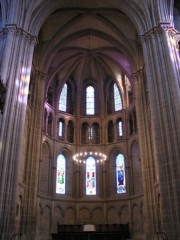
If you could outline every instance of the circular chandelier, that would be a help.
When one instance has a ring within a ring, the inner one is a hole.
[[[96,163],[103,164],[104,164],[105,160],[106,162],[107,157],[106,155],[100,152],[96,151],[95,152],[91,151],[83,152],[84,151],[77,153],[73,155],[73,159],[75,163],[84,163],[84,164],[86,163],[86,159],[89,157],[93,157],[95,159]]]

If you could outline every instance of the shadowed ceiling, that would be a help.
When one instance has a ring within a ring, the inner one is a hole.
[[[39,40],[40,44],[39,51],[41,58],[44,71],[48,69],[49,81],[51,81],[56,75],[59,81],[65,81],[69,78],[74,78],[78,87],[84,80],[90,78],[99,83],[109,78],[119,81],[119,76],[123,71],[129,77],[131,77],[132,71],[132,65],[135,66],[138,61],[139,56],[138,47],[138,41],[137,33],[133,25],[126,15],[117,9],[111,8],[111,6],[100,3],[97,1],[90,2],[86,1],[74,1],[74,6],[66,6],[50,15],[42,27],[39,36]]]

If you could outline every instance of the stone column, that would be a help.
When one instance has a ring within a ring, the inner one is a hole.
[[[106,164],[108,163],[105,163],[102,167],[102,187],[101,185],[102,189],[102,197],[107,198],[109,196],[107,186],[108,186],[107,179],[107,175]]]
[[[133,75],[135,82],[135,101],[137,116],[137,121],[139,138],[140,152],[142,163],[142,177],[143,181],[144,201],[144,210],[146,218],[144,223],[145,229],[146,239],[150,239],[153,238],[153,233],[158,231],[157,217],[156,200],[154,186],[156,182],[156,176],[154,162],[153,150],[151,136],[151,127],[149,126],[148,115],[148,107],[149,103],[147,94],[147,90],[145,82],[145,75],[143,74],[143,70],[140,70]]]
[[[114,136],[114,141],[112,142],[116,142],[117,140],[117,124],[116,120],[113,120]]]
[[[76,199],[79,199],[80,195],[80,171],[79,166],[75,164],[74,169],[75,167],[75,183],[74,181],[73,186],[75,189],[76,190],[74,196]]]
[[[68,122],[66,118],[64,121],[64,142],[68,143],[66,142],[68,142],[68,138],[67,134],[69,133],[67,133],[68,127]]]
[[[126,176],[128,176],[128,183],[127,183],[129,195],[132,196],[134,193],[134,184],[136,184],[132,181],[134,180],[133,177],[133,167],[129,167],[129,166],[133,166],[132,159],[132,155],[127,156],[129,155],[127,155],[126,171]],[[129,184],[130,183],[132,184]]]
[[[74,134],[75,134],[75,139],[74,143],[77,144],[82,144],[82,137],[81,139],[82,135],[82,125],[80,117],[78,117],[76,121],[74,122],[76,122],[76,126]]]
[[[154,154],[154,160],[157,167],[157,179],[159,183],[161,204],[162,222],[162,230],[165,232],[169,239],[180,239],[180,170],[180,165],[179,161],[180,157],[180,109],[180,98],[179,75],[179,71],[177,61],[178,60],[175,42],[173,38],[173,31],[168,25],[160,24],[160,26],[152,29],[142,37],[142,41],[147,79],[151,112],[152,135]]]
[[[14,232],[15,214],[16,198],[18,182],[18,173],[20,161],[22,142],[23,131],[25,118],[29,85],[30,74],[33,54],[34,46],[37,39],[31,36],[23,30],[7,24],[7,28],[2,30],[3,38],[0,39],[3,43],[2,55],[0,71],[1,77],[7,88],[4,110],[1,123],[0,136],[1,147],[0,156],[0,210],[0,239],[2,240],[11,238]]]
[[[30,237],[30,239],[35,239],[36,223],[37,199],[36,201],[37,195],[38,181],[39,165],[41,150],[42,141],[43,141],[41,132],[42,128],[43,117],[44,109],[44,96],[45,80],[48,76],[44,73],[36,70],[35,75],[34,96],[32,104],[31,120],[31,124],[28,138],[28,149],[26,159],[26,177],[25,179],[26,189],[24,201],[24,205],[23,228],[23,234]]]

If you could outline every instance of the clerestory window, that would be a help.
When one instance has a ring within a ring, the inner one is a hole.
[[[64,124],[62,120],[60,120],[59,123],[59,137],[62,137],[63,136]]]
[[[118,111],[122,109],[122,102],[121,97],[119,91],[119,90],[116,83],[115,82],[113,87],[114,93],[114,107],[115,111]]]
[[[116,157],[116,176],[117,192],[118,194],[122,193],[126,193],[126,184],[125,167],[125,162],[123,154],[119,153]]]
[[[59,110],[62,111],[66,112],[67,110],[67,92],[68,88],[67,90],[67,84],[65,83],[63,87],[60,95],[59,106]]]
[[[89,85],[86,89],[86,114],[89,115],[94,115],[95,113],[95,92],[94,87],[90,86]]]
[[[88,157],[86,161],[86,195],[96,195],[96,163],[94,158],[92,157]]]
[[[66,159],[64,155],[62,154],[60,154],[57,158],[57,163],[56,180],[56,193],[61,194],[65,194],[65,188],[66,172]]]
[[[117,127],[118,137],[122,137],[123,136],[123,132],[122,121],[120,118],[117,122]]]

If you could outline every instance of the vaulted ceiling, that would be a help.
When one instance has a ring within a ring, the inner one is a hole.
[[[63,83],[69,78],[74,79],[78,87],[84,80],[90,78],[102,85],[102,82],[109,78],[113,79],[118,82],[123,71],[130,79],[132,74],[142,68],[143,68],[143,58],[142,49],[138,33],[135,27],[135,23],[123,12],[110,3],[112,1],[91,1],[87,0],[83,1],[77,0],[73,1],[65,1],[61,8],[57,8],[53,13],[51,13],[42,26],[38,37],[39,43],[35,52],[40,60],[41,70],[48,73],[48,78],[47,87],[51,84],[53,79],[55,79]],[[179,3],[175,0],[175,5],[178,9]]]
[[[78,0],[78,4],[71,5],[56,11],[49,16],[43,25],[39,34],[39,41],[38,52],[41,57],[41,61],[44,71],[48,71],[49,81],[52,81],[56,75],[59,81],[65,81],[69,78],[75,79],[77,86],[80,86],[81,82],[88,78],[91,78],[100,83],[102,81],[108,78],[118,81],[122,72],[123,72],[129,77],[131,77],[132,71],[132,66],[136,66],[142,60],[139,57],[139,46],[138,35],[135,28],[129,18],[124,13],[117,9],[111,8],[105,4],[101,4],[97,1],[92,4],[88,1],[82,1],[80,5]]]

